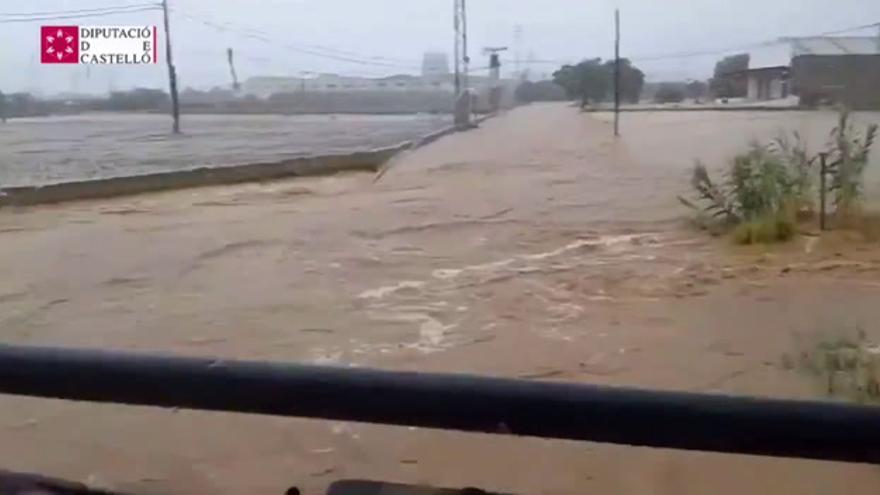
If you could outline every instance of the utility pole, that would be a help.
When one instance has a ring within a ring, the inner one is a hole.
[[[521,79],[522,77],[522,70],[521,66],[522,58],[523,30],[522,25],[517,24],[514,29],[514,46],[515,66],[514,70],[516,78]]]
[[[230,46],[227,50],[227,59],[229,67],[232,80],[232,88],[234,92],[238,92],[241,88],[237,75],[234,64],[234,54],[233,50]]]
[[[471,98],[468,81],[469,61],[467,46],[466,0],[454,0],[454,7],[455,15],[454,19],[455,37],[455,84],[456,90],[454,107],[455,125],[462,127],[470,126],[471,104]]]
[[[485,47],[483,50],[485,54],[490,54],[489,69],[490,88],[489,97],[489,105],[491,113],[497,112],[500,108],[502,87],[501,89],[500,76],[501,65],[499,53],[508,50],[508,47]]]
[[[461,0],[461,17],[462,39],[462,49],[463,71],[463,82],[465,91],[469,91],[469,81],[468,83],[469,69],[468,40],[467,17],[467,13],[466,0]],[[470,103],[468,107],[470,110]]]
[[[619,136],[620,93],[620,82],[621,78],[620,55],[620,22],[619,9],[615,9],[615,55],[614,78],[614,110],[615,114],[614,123],[614,133],[616,137]]]
[[[876,40],[877,44],[877,48],[879,52],[880,50],[880,23],[877,23],[875,26],[877,30],[877,38]]]
[[[454,76],[455,98],[458,99],[461,93],[461,85],[460,64],[461,52],[460,45],[461,41],[460,28],[460,17],[459,0],[453,0],[454,8],[454,34],[455,38],[454,43]]]
[[[169,80],[169,85],[172,103],[173,134],[180,134],[179,111],[179,103],[176,72],[175,67],[173,63],[169,24],[169,17],[167,0],[162,0],[165,36],[166,58],[166,62],[168,70]]]

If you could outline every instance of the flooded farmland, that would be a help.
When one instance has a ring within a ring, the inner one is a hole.
[[[226,166],[337,152],[348,152],[392,145],[419,137],[449,125],[452,118],[440,115],[306,115],[292,116],[270,115],[183,115],[183,135],[175,136],[170,133],[171,122],[168,116],[151,114],[85,114],[76,116],[12,119],[0,126],[0,187],[34,185],[170,171],[207,166]]]

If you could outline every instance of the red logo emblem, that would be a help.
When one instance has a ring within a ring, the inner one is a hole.
[[[79,30],[78,26],[41,26],[41,63],[78,63],[79,53]]]

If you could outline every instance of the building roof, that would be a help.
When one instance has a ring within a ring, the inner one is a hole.
[[[772,73],[776,73],[785,74],[792,69],[789,65],[782,65],[780,66],[772,66],[753,68],[748,69],[744,71],[730,73],[733,74],[741,74]]]
[[[875,55],[880,54],[880,39],[877,37],[806,37],[802,38],[786,38],[782,40],[787,41],[791,43],[792,51],[792,56],[809,55]]]
[[[789,38],[781,38],[779,42],[766,44],[755,48],[750,51],[749,70],[785,66],[789,66],[792,58],[805,55],[820,55],[824,56],[847,55],[880,55],[880,38],[876,37],[791,37]]]
[[[792,45],[788,43],[775,43],[768,44],[755,48],[749,52],[749,70],[785,66],[790,66],[792,57]]]

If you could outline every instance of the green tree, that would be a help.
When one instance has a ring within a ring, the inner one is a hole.
[[[575,66],[570,65],[564,65],[552,74],[553,82],[563,88],[568,98],[573,99],[577,96],[577,87]]]
[[[576,65],[565,65],[553,73],[553,81],[564,89],[570,99],[579,98],[584,106],[589,103],[597,103],[605,100],[613,93],[614,85],[614,73],[615,63],[612,59],[604,62],[599,58],[585,60]],[[628,59],[621,59],[621,85],[620,89],[622,100],[630,102],[638,102],[644,84],[645,74],[633,65]]]
[[[748,69],[750,58],[749,54],[745,53],[726,57],[716,63],[713,77],[710,82],[710,88],[713,94],[717,97],[725,98],[736,97],[744,97],[747,93],[747,82],[744,71]]]
[[[0,92],[0,122],[5,123],[6,121],[6,98],[5,94],[1,91]]]
[[[620,92],[622,100],[631,103],[638,103],[644,86],[645,76],[643,72],[632,64],[629,59],[623,58],[620,61]],[[613,59],[605,62],[605,69],[609,76],[612,83],[610,88],[613,93],[615,63]]]

